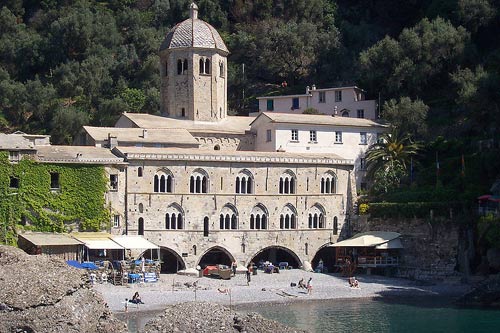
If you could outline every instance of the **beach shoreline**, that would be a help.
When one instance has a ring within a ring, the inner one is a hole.
[[[440,282],[430,285],[420,286],[417,282],[399,278],[392,278],[374,275],[361,275],[356,277],[360,283],[360,288],[350,288],[347,279],[337,274],[327,274],[307,272],[298,269],[282,271],[278,274],[267,274],[259,271],[257,275],[252,275],[250,285],[247,286],[245,274],[238,274],[229,280],[223,280],[206,277],[201,278],[174,274],[162,274],[159,281],[155,283],[145,283],[131,284],[124,286],[115,286],[111,284],[95,284],[94,289],[101,294],[113,313],[125,313],[125,299],[130,299],[137,290],[145,304],[128,304],[127,313],[140,312],[155,312],[163,310],[169,305],[187,302],[197,301],[211,302],[237,308],[241,306],[252,304],[283,304],[300,302],[345,299],[410,296],[460,296],[469,290],[470,286],[465,284]],[[303,277],[306,282],[311,276],[313,288],[311,295],[306,290],[290,285],[296,283]]]

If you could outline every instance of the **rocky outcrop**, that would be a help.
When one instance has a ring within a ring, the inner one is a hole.
[[[127,332],[126,325],[114,318],[100,295],[95,293],[89,286],[86,271],[70,267],[62,260],[43,255],[32,256],[19,249],[8,246],[0,246],[0,332],[90,332],[112,332]]]
[[[255,313],[243,315],[231,310],[224,306],[216,304],[203,302],[189,302],[171,306],[166,309],[163,315],[147,323],[143,331],[145,333],[191,332],[208,333],[224,332],[271,333],[281,332],[285,333],[300,332],[304,331],[288,327],[275,321],[266,319]]]
[[[500,307],[500,274],[489,277],[488,279],[480,283],[470,292],[461,297],[457,302],[462,305],[469,306],[479,306]]]

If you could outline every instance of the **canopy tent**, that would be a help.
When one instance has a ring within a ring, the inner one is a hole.
[[[115,236],[111,239],[115,242],[121,246],[125,249],[130,250],[128,249],[147,250],[151,250],[151,260],[153,257],[153,250],[156,250],[158,260],[160,257],[160,247],[141,236],[127,235],[121,236]]]
[[[81,263],[75,260],[68,260],[66,261],[68,265],[76,268],[83,269],[96,270],[99,268],[94,263],[90,262],[85,262]]]
[[[335,243],[329,246],[336,247],[375,247],[379,249],[398,248],[403,248],[399,238],[401,234],[394,232],[371,231],[367,232],[354,235],[352,238]],[[389,245],[388,243],[394,240],[398,240]],[[380,246],[388,246],[386,247],[378,247]]]
[[[115,242],[111,239],[111,234],[106,233],[94,232],[87,232],[85,233],[77,233],[71,234],[74,238],[82,242],[87,249],[87,260],[89,260],[89,250],[120,250],[122,259],[124,259],[124,247],[119,244]]]

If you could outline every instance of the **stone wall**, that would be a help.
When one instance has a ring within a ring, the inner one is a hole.
[[[396,274],[403,277],[421,280],[450,278],[451,276],[458,275],[456,270],[459,245],[459,224],[455,221],[448,219],[433,219],[432,221],[428,219],[393,219],[371,218],[368,216],[360,216],[355,224],[356,232],[375,231],[390,231],[400,233],[403,246],[400,268]]]

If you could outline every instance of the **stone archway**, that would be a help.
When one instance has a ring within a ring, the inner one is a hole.
[[[312,268],[316,269],[321,259],[323,262],[323,266],[327,271],[323,270],[323,272],[327,272],[331,273],[335,271],[335,248],[330,246],[329,242],[318,249],[311,262]]]
[[[161,273],[167,273],[171,274],[176,273],[180,270],[186,269],[185,263],[181,257],[173,250],[165,247],[161,247],[160,250],[161,269]],[[150,259],[150,250],[143,253],[145,259]],[[156,258],[156,253],[153,253],[153,258]],[[156,252],[156,250],[153,251]]]
[[[234,258],[229,251],[224,248],[219,246],[215,246],[207,250],[200,258],[198,264],[202,269],[209,265],[214,265],[221,264],[225,265],[230,266],[235,259]]]
[[[260,261],[264,262],[269,261],[276,265],[277,265],[281,262],[288,262],[289,266],[294,268],[298,268],[302,266],[302,263],[298,256],[291,250],[287,248],[279,246],[271,246],[262,249],[253,256],[250,261],[258,265]]]

